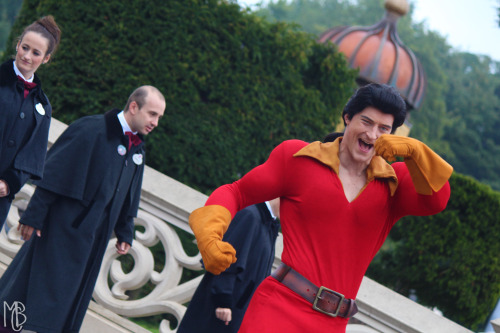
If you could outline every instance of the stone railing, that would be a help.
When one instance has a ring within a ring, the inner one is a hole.
[[[110,241],[103,262],[94,293],[95,301],[118,314],[129,317],[141,317],[167,313],[172,315],[180,322],[186,308],[184,304],[190,300],[201,279],[201,276],[184,283],[179,284],[184,269],[201,270],[199,254],[195,256],[188,256],[184,250],[174,226],[186,231],[190,232],[187,220],[189,213],[196,208],[204,204],[207,197],[163,175],[148,167],[145,174],[142,197],[139,214],[135,221],[136,225],[142,227],[143,231],[136,231],[135,239],[130,254],[135,262],[132,270],[125,274],[116,258],[115,240]],[[151,283],[155,286],[148,295],[140,299],[129,300],[125,293],[128,291],[142,288],[147,283]],[[161,245],[164,264],[161,271],[155,271],[155,258],[150,249],[157,244]],[[160,332],[171,332],[168,321],[163,320],[160,325]],[[154,196],[154,190],[161,192],[162,197]],[[114,284],[109,288],[108,284],[108,276]]]
[[[185,305],[191,298],[202,276],[180,283],[183,270],[201,270],[199,254],[192,256],[187,254],[181,243],[178,232],[191,232],[187,222],[190,212],[204,204],[207,197],[200,193],[151,168],[146,167],[139,213],[135,222],[138,227],[133,245],[129,253],[134,266],[125,272],[115,250],[115,239],[110,240],[101,268],[94,292],[94,300],[90,306],[82,328],[82,332],[148,332],[122,317],[137,318],[160,314],[168,314],[180,321],[186,309]],[[360,310],[346,331],[353,333],[388,332],[458,332],[470,332],[470,331],[365,277],[357,298]],[[34,190],[31,185],[25,185],[15,199],[4,229],[0,232],[0,275],[22,244],[16,228],[20,213],[24,210]],[[54,142],[66,126],[54,119],[51,128],[50,142]],[[144,288],[148,284],[149,292],[143,297],[131,299],[128,292]],[[162,320],[159,324],[159,331],[163,333],[177,331],[170,328],[169,320]],[[277,241],[275,264],[279,263],[282,250],[281,234]],[[160,248],[164,258],[153,257],[152,247]],[[162,263],[158,265],[159,258]]]

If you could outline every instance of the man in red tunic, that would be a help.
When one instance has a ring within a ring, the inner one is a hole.
[[[209,198],[205,206],[194,211],[190,217],[190,225],[195,235],[207,270],[217,275],[236,260],[237,255],[231,245],[222,241],[222,236],[235,213],[246,206],[277,197],[281,198],[281,220],[284,244],[281,266],[257,288],[244,318],[240,332],[345,332],[348,320],[357,310],[355,298],[367,267],[383,243],[393,225],[402,217],[408,215],[430,215],[438,213],[446,207],[450,194],[448,180],[452,173],[452,167],[421,142],[411,138],[390,135],[403,123],[406,116],[405,102],[394,88],[384,85],[370,84],[357,90],[346,105],[342,114],[346,131],[334,141],[326,143],[314,142],[310,144],[297,140],[285,141],[274,149],[265,163],[255,168],[236,182],[219,187]],[[404,162],[386,163],[398,157],[404,158]]]

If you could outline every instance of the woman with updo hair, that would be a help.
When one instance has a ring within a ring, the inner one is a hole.
[[[12,201],[15,195],[30,178],[36,180],[41,179],[47,150],[48,136],[52,110],[49,100],[43,91],[40,79],[35,73],[40,66],[48,62],[58,46],[60,41],[61,31],[52,16],[46,16],[37,20],[25,28],[17,41],[15,57],[0,65],[0,205],[0,230],[5,221]]]

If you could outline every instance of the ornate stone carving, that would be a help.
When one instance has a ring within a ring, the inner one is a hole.
[[[130,272],[125,273],[121,264],[117,259],[118,255],[115,248],[116,239],[110,239],[93,295],[98,303],[118,314],[130,317],[143,317],[168,313],[173,315],[180,322],[186,309],[182,304],[189,301],[201,279],[201,276],[179,285],[184,268],[195,270],[201,270],[200,255],[190,256],[185,253],[178,235],[172,226],[168,223],[141,209],[135,221],[136,226],[144,227],[144,231],[136,231],[134,242],[129,254],[133,258],[134,266]],[[165,263],[161,271],[155,271],[155,259],[150,248],[160,243],[165,256]],[[154,285],[154,289],[145,296],[139,299],[129,299],[127,291],[139,289],[145,286],[149,281]],[[168,320],[163,320],[160,325],[160,332],[175,332],[170,329]],[[111,287],[108,283],[108,276],[111,281]]]

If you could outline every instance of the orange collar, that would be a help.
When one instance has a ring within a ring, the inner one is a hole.
[[[318,141],[309,144],[293,155],[295,157],[302,156],[311,157],[328,166],[338,175],[339,173],[339,166],[340,162],[338,156],[341,137],[335,140],[334,142],[322,143]],[[374,156],[366,170],[367,176],[367,184],[377,178],[387,179],[391,194],[393,197],[398,185],[398,181],[394,170],[381,156]]]

